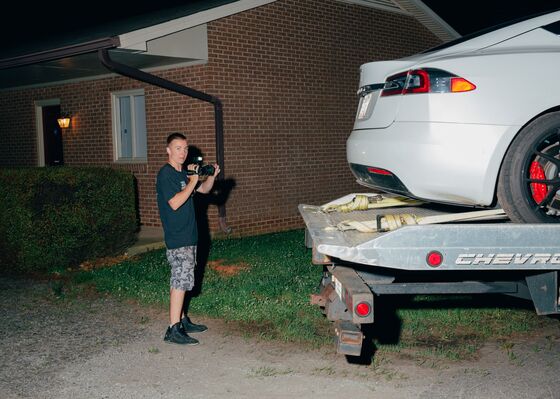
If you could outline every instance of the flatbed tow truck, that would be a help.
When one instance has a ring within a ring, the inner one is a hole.
[[[466,216],[465,209],[428,203],[418,205],[368,209],[345,212],[327,210],[362,196],[370,198],[377,194],[350,194],[321,206],[299,204],[299,210],[306,224],[306,245],[312,249],[313,263],[325,266],[319,293],[311,295],[311,303],[320,306],[328,319],[335,323],[337,353],[358,357],[361,353],[364,336],[361,326],[375,323],[375,299],[382,295],[423,294],[503,294],[531,300],[538,315],[560,314],[558,274],[560,267],[560,224],[514,224],[498,212],[490,211],[489,216],[456,217],[458,208]],[[386,229],[386,215],[397,215],[396,219],[413,216],[418,222],[408,225],[404,222],[392,229]],[[422,224],[421,220],[434,220],[434,223]],[[358,221],[358,229],[347,227]],[[359,228],[359,225],[377,228]]]

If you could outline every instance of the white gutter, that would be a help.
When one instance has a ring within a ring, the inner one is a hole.
[[[399,6],[392,0],[336,0],[336,1],[344,3],[360,5],[365,7],[383,10],[411,16],[410,12],[403,9]]]
[[[407,11],[417,19],[421,23],[440,39],[445,42],[461,37],[461,35],[456,31],[424,3],[420,0],[391,0],[402,9]]]

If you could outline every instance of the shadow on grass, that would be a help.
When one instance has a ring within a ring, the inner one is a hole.
[[[184,314],[188,313],[192,299],[201,295],[202,291],[204,275],[212,246],[212,242],[208,214],[208,209],[210,205],[220,206],[226,203],[232,190],[235,186],[235,181],[232,179],[217,179],[210,193],[206,194],[199,194],[194,197],[194,204],[198,234],[197,257],[197,261],[195,271],[195,284],[192,291],[185,298],[183,305],[183,310]],[[196,157],[204,155],[199,148],[193,146],[189,148],[190,157]]]
[[[347,356],[347,361],[352,364],[358,364],[367,365],[371,364],[379,345],[402,346],[403,320],[399,314],[405,311],[412,311],[420,317],[425,316],[423,322],[429,323],[433,318],[435,331],[425,332],[407,331],[408,339],[416,346],[420,348],[434,348],[443,352],[447,351],[460,353],[466,351],[465,347],[481,341],[485,338],[484,334],[479,334],[466,331],[452,331],[454,327],[450,327],[450,337],[446,336],[448,332],[444,331],[445,327],[445,314],[439,319],[423,311],[437,310],[444,314],[446,310],[484,310],[500,312],[509,310],[535,312],[534,306],[531,301],[504,295],[494,294],[473,295],[386,295],[375,298],[375,323],[362,326],[362,331],[365,335],[360,356]],[[484,316],[479,314],[480,322],[484,322]],[[559,320],[558,314],[550,317]],[[469,326],[476,332],[476,326]],[[535,318],[539,317],[535,313]]]

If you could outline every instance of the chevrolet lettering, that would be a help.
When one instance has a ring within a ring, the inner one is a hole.
[[[499,253],[497,254],[460,254],[457,258],[455,262],[456,265],[504,265],[543,264],[560,264],[560,253],[553,253],[518,254],[520,253],[512,254]]]

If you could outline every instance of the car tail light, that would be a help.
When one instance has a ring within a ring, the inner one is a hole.
[[[414,70],[408,72],[408,78],[406,86],[404,87],[403,94],[416,93],[426,93],[430,92],[430,75],[424,70]]]
[[[381,93],[381,96],[388,96],[402,94],[407,82],[408,72],[404,72],[388,77],[387,79]]]
[[[464,78],[455,75],[449,72],[433,68],[425,68],[404,72],[388,77],[381,93],[381,96],[386,96],[425,93],[454,93],[471,91],[476,89],[475,85]]]
[[[463,92],[475,90],[476,86],[464,78],[455,77],[450,79],[451,83],[451,92]]]

